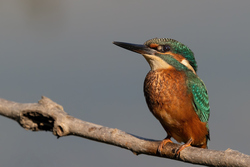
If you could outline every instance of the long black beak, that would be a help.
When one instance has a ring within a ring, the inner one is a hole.
[[[153,55],[156,51],[146,46],[147,45],[135,44],[122,42],[118,42],[114,41],[113,44],[114,44],[121,47],[125,49],[127,49],[134,52],[141,54],[146,54]]]

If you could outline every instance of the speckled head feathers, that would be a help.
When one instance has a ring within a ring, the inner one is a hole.
[[[172,48],[171,49],[170,51],[174,53],[179,54],[186,58],[195,71],[197,71],[197,64],[193,53],[188,47],[181,43],[173,39],[167,38],[154,38],[145,42],[144,45],[149,46],[149,47],[155,44],[160,45],[168,45]]]

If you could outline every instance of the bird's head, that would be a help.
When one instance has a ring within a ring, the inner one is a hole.
[[[183,44],[173,39],[163,38],[155,38],[147,41],[142,45],[128,43],[120,42],[112,42],[116,45],[129,50],[142,54],[145,58],[149,64],[152,70],[174,68],[178,70],[190,70],[194,72],[196,75],[197,67],[196,60],[195,60],[193,52],[186,46]]]

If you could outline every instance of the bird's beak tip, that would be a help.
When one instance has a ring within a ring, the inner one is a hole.
[[[121,46],[118,44],[121,44],[121,42],[115,41],[112,42],[112,43],[118,46]]]
[[[154,51],[146,46],[142,44],[136,44],[121,42],[113,41],[113,45],[114,44],[125,49],[141,54],[154,54]]]

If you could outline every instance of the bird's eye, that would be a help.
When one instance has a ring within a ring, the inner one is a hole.
[[[164,53],[165,52],[166,52],[170,51],[171,47],[168,45],[159,45],[157,48],[157,50]]]

